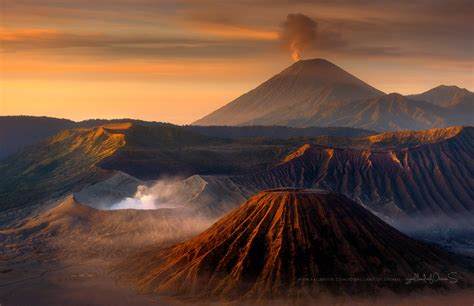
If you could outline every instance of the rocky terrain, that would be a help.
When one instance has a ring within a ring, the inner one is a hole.
[[[190,129],[169,124],[153,123],[140,124],[124,121],[91,127],[84,127],[64,130],[33,145],[25,147],[22,151],[0,161],[0,168],[3,174],[0,180],[0,196],[2,200],[0,209],[3,213],[0,217],[0,228],[5,224],[28,215],[31,209],[46,202],[55,201],[68,194],[79,191],[88,186],[110,179],[119,173],[127,173],[135,182],[124,194],[123,189],[113,197],[115,201],[121,197],[133,195],[136,188],[144,180],[154,180],[164,176],[170,176],[184,178],[193,174],[216,175],[240,174],[268,168],[279,163],[284,156],[299,146],[301,142],[300,138],[290,139],[260,138],[262,137],[239,139],[222,138],[218,128],[213,131],[209,128],[202,134],[196,133]],[[307,130],[289,129],[290,135],[338,135],[372,135],[372,132],[353,129],[329,129],[326,134],[324,129],[311,129]],[[272,134],[273,129],[256,130],[256,135]],[[104,122],[85,121],[77,124],[87,125]],[[99,201],[111,203],[108,199],[103,198]],[[55,125],[54,120],[47,125]],[[203,134],[216,134],[216,136],[209,136]]]
[[[464,220],[471,220],[474,200],[472,174],[474,167],[473,145],[474,131],[471,127],[457,127],[453,128],[411,132],[393,132],[348,140],[324,138],[318,140],[325,145],[313,144],[306,144],[284,157],[279,164],[271,168],[246,175],[220,177],[200,176],[206,183],[200,197],[212,197],[213,201],[196,203],[203,210],[212,215],[219,216],[236,207],[241,199],[236,195],[241,193],[245,197],[261,190],[282,187],[317,188],[341,193],[362,204],[384,217],[393,225],[418,220],[426,220],[425,226],[434,222],[450,227]],[[472,228],[467,221],[466,229]],[[343,147],[327,146],[331,144]]]
[[[125,258],[134,258],[135,263],[145,264],[145,258],[134,257],[137,251],[146,250],[149,255],[163,254],[171,246],[197,235],[231,211],[262,190],[293,187],[327,190],[301,203],[350,203],[358,207],[353,211],[333,211],[326,206],[328,213],[365,216],[382,224],[378,229],[421,240],[464,255],[474,254],[473,228],[473,128],[464,126],[415,131],[337,135],[332,134],[297,137],[292,137],[294,130],[285,130],[291,138],[271,137],[273,129],[251,128],[257,137],[240,137],[243,128],[225,128],[235,134],[230,138],[223,138],[221,134],[203,127],[200,134],[186,128],[161,124],[142,125],[131,121],[65,130],[1,161],[0,196],[0,302],[7,304],[63,305],[71,295],[60,292],[77,292],[76,300],[94,305],[125,304],[140,300],[140,304],[183,303],[171,297],[151,295],[146,297],[115,285],[109,269]],[[244,275],[259,265],[282,261],[280,255],[258,257],[249,249],[221,266],[226,269],[242,260]],[[313,299],[321,291],[330,294],[330,299],[356,291],[369,293],[378,291],[366,283],[362,288],[325,285],[298,294]],[[200,288],[204,296],[220,299],[224,294],[235,295],[245,292],[251,298],[260,298],[240,284],[244,277],[235,282],[224,280],[222,290],[213,292]],[[261,281],[263,294],[278,295],[286,290],[288,283],[277,277],[275,283],[270,280],[278,273],[271,269]],[[309,204],[299,205],[306,213],[285,216],[292,221],[274,220],[278,227],[298,237],[291,224],[302,224],[301,215],[315,215]],[[337,247],[333,251],[350,261],[340,267],[342,272],[363,265],[345,253],[346,245],[337,246],[327,240],[328,246]],[[352,252],[360,258],[374,256],[384,264],[381,258],[390,255],[381,250],[376,257],[359,248]],[[369,226],[355,225],[350,217],[341,217],[340,229]],[[249,229],[260,219],[274,218],[273,208],[267,213],[256,213]],[[163,293],[163,287],[142,283],[136,289]],[[196,279],[202,277],[202,266],[197,265],[188,276]],[[469,290],[458,291],[449,289],[449,295],[461,300]],[[96,287],[111,294],[89,296],[85,293]],[[257,226],[257,233],[264,229],[275,235],[265,222]],[[226,219],[225,225],[247,224],[244,219],[236,222]],[[194,295],[182,288],[192,303],[199,302]],[[268,240],[283,250],[287,247],[277,240]],[[261,198],[272,207],[274,202],[270,196]],[[417,242],[414,249],[431,253],[432,248],[421,250]],[[211,238],[209,251],[217,248]],[[138,277],[125,272],[129,281]],[[382,220],[404,233],[400,233],[387,226]],[[361,237],[351,237],[347,240],[352,243]],[[229,238],[236,236],[222,228]],[[437,249],[432,254],[447,254]],[[154,267],[163,261],[149,262]],[[233,257],[223,251],[219,256]],[[428,260],[437,269],[442,266]],[[277,214],[290,211],[276,209]],[[160,283],[172,282],[171,277]],[[296,272],[304,271],[295,265]],[[299,237],[294,243],[300,247]],[[373,266],[381,264],[375,259]],[[251,207],[265,208],[259,204]],[[308,301],[299,300],[303,306]]]

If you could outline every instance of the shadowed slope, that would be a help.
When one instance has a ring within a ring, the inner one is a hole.
[[[450,254],[411,239],[389,226],[356,203],[339,194],[310,190],[283,189],[261,192],[230,213],[204,232],[192,239],[165,250],[151,249],[121,263],[118,269],[124,281],[145,292],[194,297],[216,297],[226,299],[255,298],[291,298],[317,296],[325,292],[337,293],[354,293],[375,292],[384,287],[396,290],[413,290],[421,284],[408,287],[404,285],[405,278],[419,271],[439,271],[443,273],[463,270],[453,262]],[[355,282],[351,281],[317,281],[323,278],[370,278],[377,277],[398,279],[394,281]],[[459,286],[465,286],[464,276],[459,272]],[[432,287],[448,287],[449,283],[437,283]]]
[[[471,92],[464,88],[460,88],[456,86],[451,86],[441,85],[423,93],[407,96],[416,100],[426,101],[435,105],[447,107],[454,107],[458,104],[464,101],[469,100],[472,106],[474,99],[474,93]]]
[[[321,126],[350,126],[381,131],[405,130],[409,129],[413,130],[426,129],[437,127],[445,127],[453,124],[446,117],[447,110],[423,101],[410,100],[399,94],[393,93],[383,96],[369,99],[347,102],[336,107],[329,107],[319,112],[314,116],[305,121],[301,121],[297,126],[305,126],[309,124]]]
[[[34,144],[57,133],[61,130],[75,127],[75,122],[65,119],[45,117],[19,116],[0,116],[0,159],[13,154],[19,151],[23,148],[29,145]]]
[[[441,85],[426,92],[416,95],[409,96],[410,98],[415,100],[426,101],[432,104],[444,107],[446,112],[449,116],[451,122],[460,125],[474,125],[474,93],[462,88],[455,86],[449,86]]]
[[[452,128],[452,136],[436,142],[431,143],[429,139],[437,140],[442,131],[427,132],[422,135],[415,131],[410,137],[415,143],[425,139],[423,144],[409,148],[380,151],[349,149],[340,149],[315,145],[305,145],[288,157],[282,164],[269,170],[250,175],[230,178],[237,184],[258,190],[281,187],[321,188],[341,193],[370,207],[370,208],[389,216],[431,216],[472,217],[474,209],[474,155],[474,128]],[[393,141],[393,137],[397,138],[396,133],[381,134],[375,141],[381,143]]]

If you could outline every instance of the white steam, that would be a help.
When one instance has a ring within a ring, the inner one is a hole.
[[[108,207],[109,210],[126,209],[135,209],[150,210],[164,208],[175,208],[184,206],[197,196],[202,191],[203,187],[202,183],[198,184],[189,179],[185,180],[182,180],[178,178],[168,178],[164,179],[161,179],[151,186],[139,185],[134,196],[125,198],[119,202]]]
[[[144,210],[156,209],[158,208],[156,202],[157,196],[150,192],[149,188],[143,185],[137,186],[137,191],[134,197],[128,197],[117,203],[112,205],[109,209],[113,210],[122,209],[146,209]]]

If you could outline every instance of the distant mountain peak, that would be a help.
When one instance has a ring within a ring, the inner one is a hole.
[[[314,59],[301,60],[294,63],[279,73],[279,75],[290,76],[295,76],[301,78],[311,78],[315,83],[316,81],[329,84],[344,83],[353,83],[362,86],[367,86],[364,82],[333,63],[324,59],[316,58]]]
[[[452,107],[463,104],[471,106],[471,111],[473,110],[474,104],[474,94],[465,88],[462,88],[455,85],[440,85],[436,87],[422,93],[408,96],[408,97],[416,100],[425,101],[438,106],[445,107]]]
[[[268,126],[281,125],[295,127],[306,127],[315,126],[334,127],[338,126],[353,127],[382,131],[417,129],[426,129],[456,125],[472,125],[472,111],[474,107],[474,94],[465,89],[454,86],[441,85],[423,94],[411,96],[404,96],[398,93],[391,93],[387,95],[326,59],[316,58],[297,61],[257,87],[194,123],[201,126],[216,125],[240,126],[245,125],[264,125]]]
[[[465,88],[463,88],[456,85],[446,85],[442,84],[442,85],[437,86],[430,90],[454,90],[465,91],[469,91]]]
[[[319,58],[315,58],[313,59],[299,60],[291,65],[286,69],[283,71],[293,68],[298,68],[302,67],[311,68],[331,68],[342,69],[333,63],[325,59]]]
[[[295,122],[302,121],[316,114],[319,108],[329,104],[371,98],[385,94],[366,83],[334,64],[324,59],[317,59],[299,60],[254,89],[205,117],[195,122],[194,125],[278,125],[299,126]]]
[[[380,97],[380,101],[403,101],[407,100],[407,98],[401,94],[396,92],[392,92],[394,93],[390,93],[384,96]]]

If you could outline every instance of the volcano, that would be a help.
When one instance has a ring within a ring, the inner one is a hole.
[[[194,125],[236,125],[240,126],[259,125],[273,126],[278,125],[297,127],[345,127],[360,128],[379,131],[413,130],[437,128],[458,125],[472,125],[472,93],[465,90],[440,87],[424,94],[404,97],[398,93],[386,94],[366,83],[332,63],[323,59],[310,59],[298,61],[254,89],[194,123]]]
[[[398,291],[418,289],[423,286],[442,287],[455,286],[449,282],[438,282],[433,284],[419,283],[409,286],[405,284],[406,278],[418,273],[433,271],[445,276],[452,271],[456,271],[456,286],[468,284],[463,269],[456,264],[453,255],[412,239],[392,228],[360,205],[340,194],[324,191],[297,189],[276,189],[261,192],[217,222],[207,230],[194,238],[167,249],[149,249],[122,262],[117,268],[120,280],[144,292],[192,298],[252,299],[316,297],[325,293],[338,294],[373,293],[382,288]]]
[[[311,59],[309,60],[300,60],[254,89],[212,113],[194,123],[194,125],[279,125],[298,126],[298,122],[311,117],[329,105],[335,106],[342,102],[382,96],[384,93],[369,85],[325,59]]]

